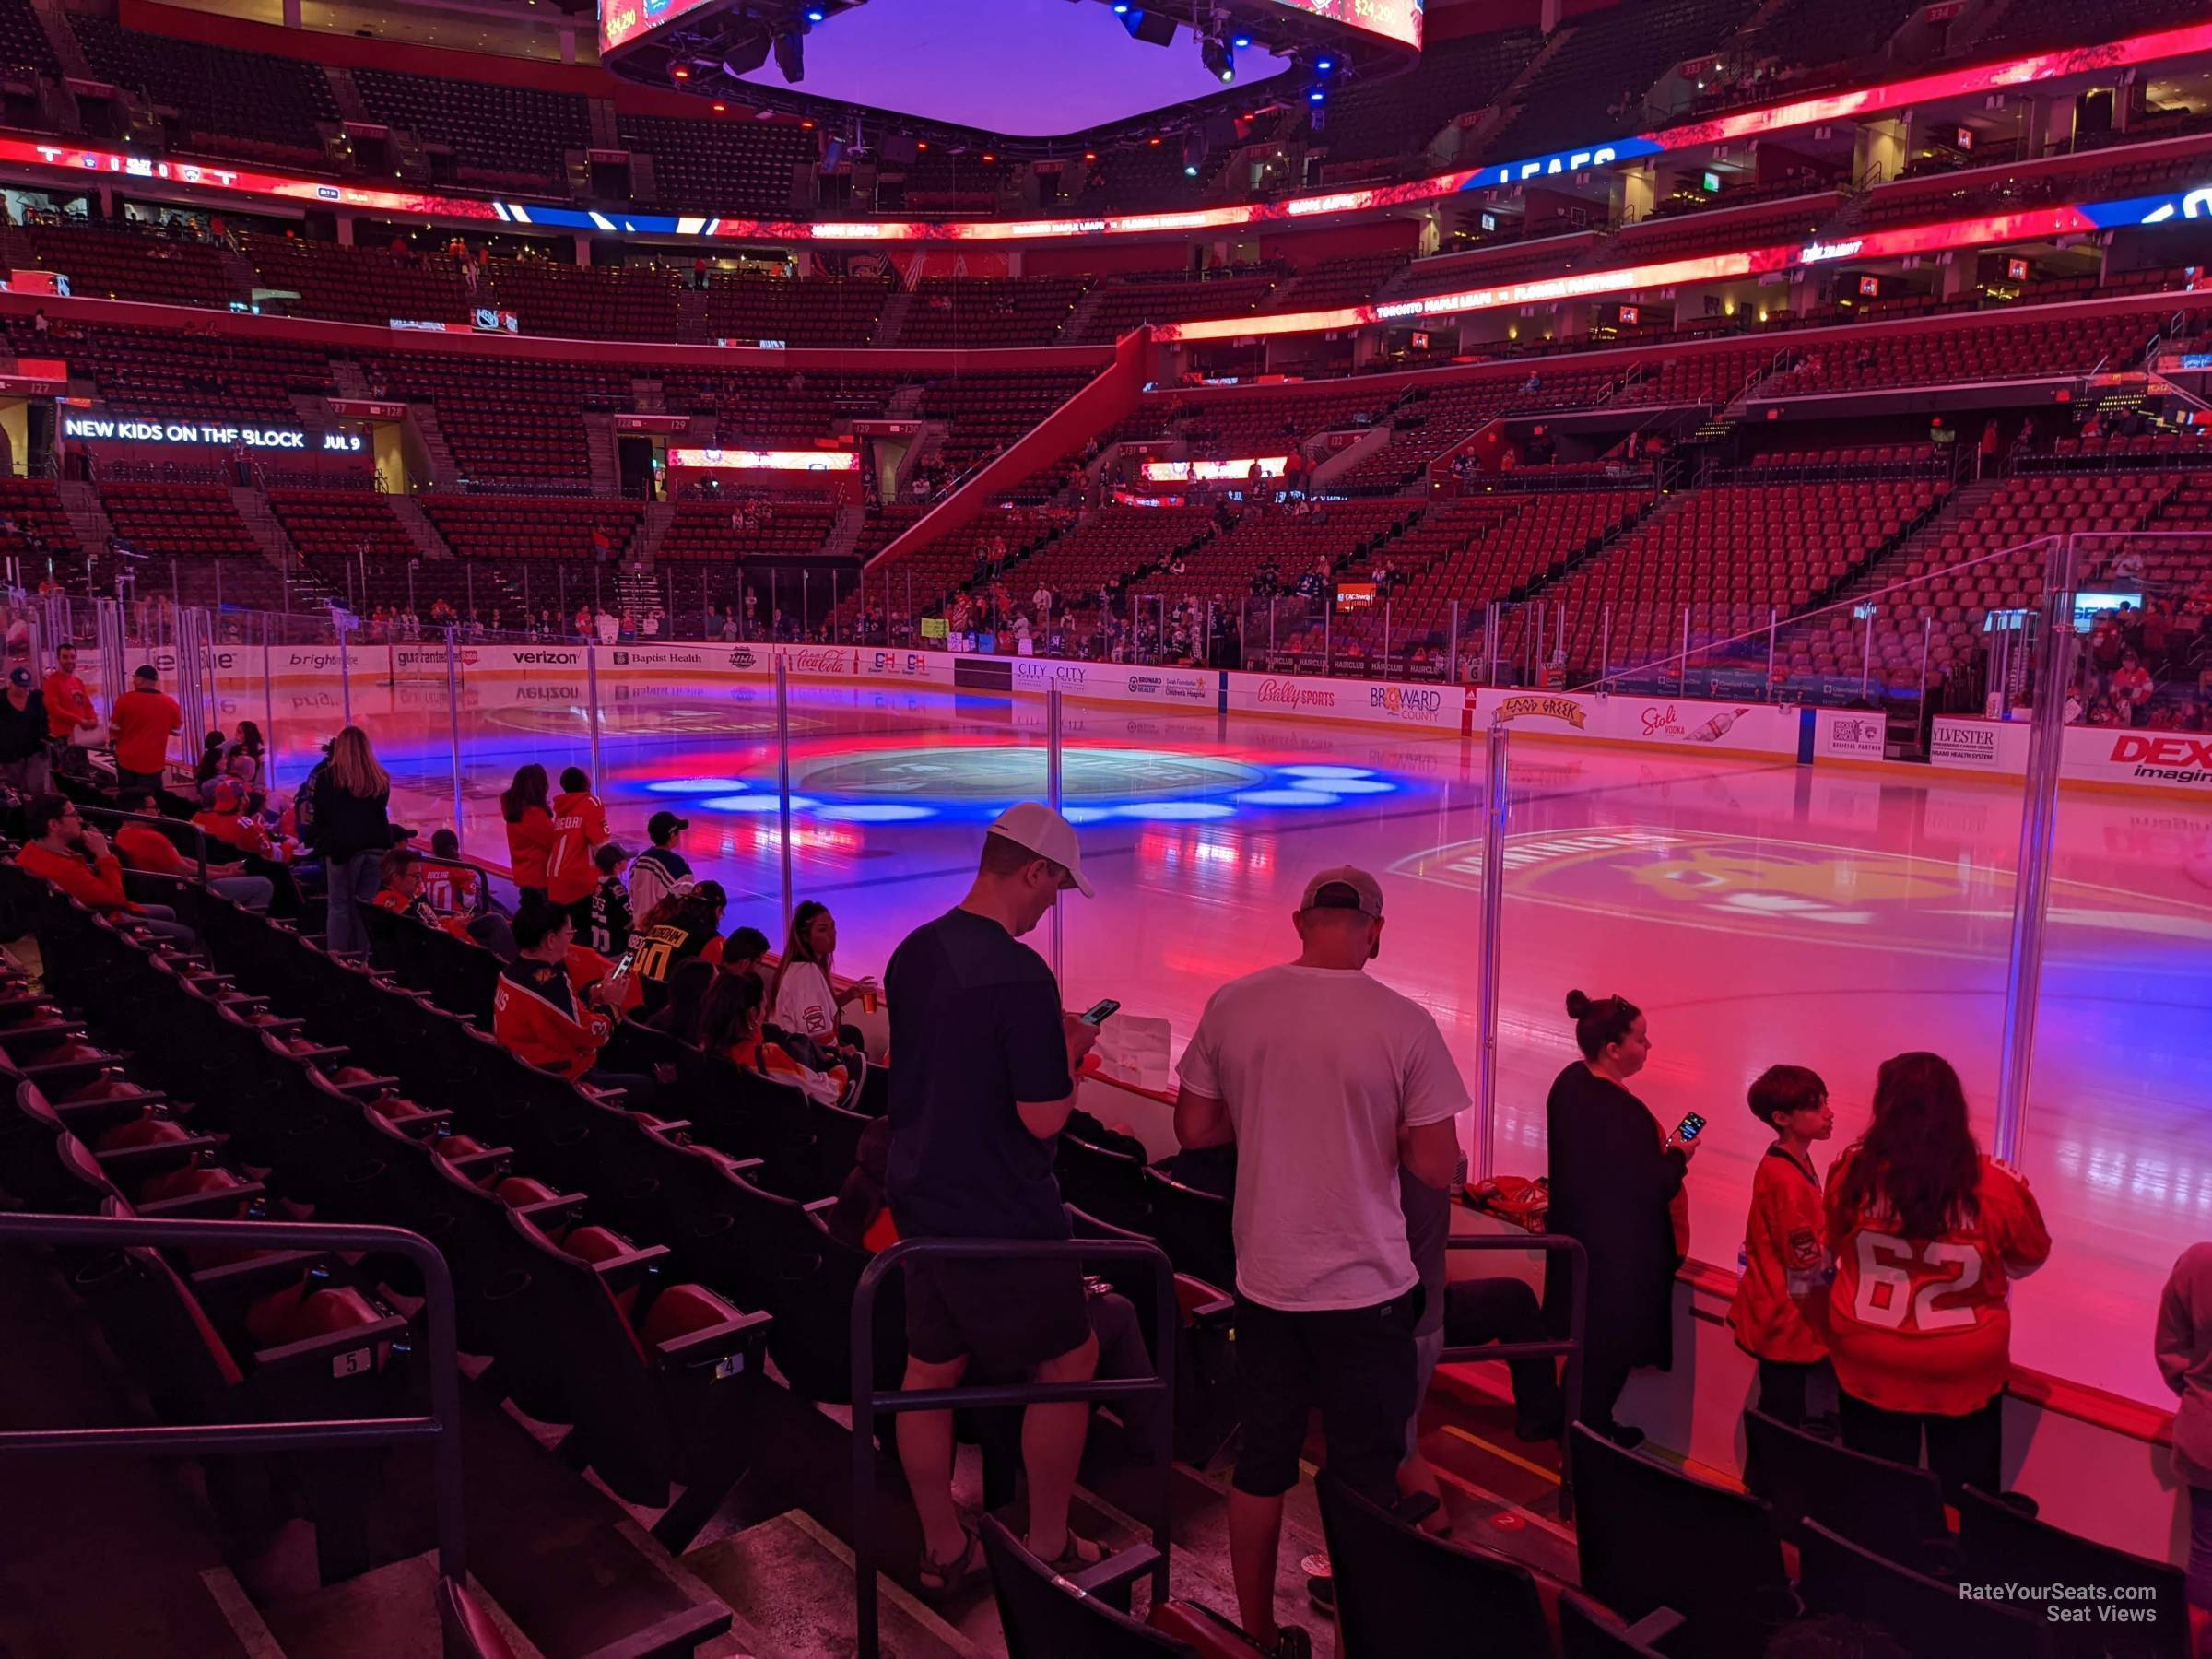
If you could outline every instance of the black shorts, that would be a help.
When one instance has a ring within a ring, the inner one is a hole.
[[[1322,1412],[1327,1466],[1332,1476],[1385,1507],[1396,1500],[1395,1473],[1407,1453],[1406,1428],[1418,1402],[1416,1335],[1424,1300],[1418,1285],[1402,1296],[1374,1306],[1348,1310],[1282,1311],[1235,1299],[1240,1439],[1232,1483],[1237,1490],[1262,1497],[1279,1496],[1297,1484],[1312,1409]]]
[[[904,1271],[909,1355],[925,1363],[941,1364],[967,1357],[978,1370],[994,1376],[1027,1372],[1041,1363],[1077,1349],[1091,1335],[1082,1268],[1076,1260],[959,1261],[922,1259],[909,1261]]]

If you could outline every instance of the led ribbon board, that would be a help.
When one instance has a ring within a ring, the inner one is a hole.
[[[2097,45],[2074,48],[1735,112],[1646,134],[1617,136],[1543,154],[1394,184],[1179,212],[1022,220],[816,221],[626,213],[391,191],[224,165],[159,159],[35,139],[0,138],[0,164],[35,166],[173,184],[229,194],[318,203],[395,216],[489,220],[612,235],[712,240],[859,243],[1065,241],[1087,236],[1171,235],[1372,211],[1550,176],[1598,170],[1660,154],[1888,112],[1939,99],[2026,86],[2070,75],[2138,65],[2212,51],[2212,20]],[[668,0],[671,11],[641,20],[654,26],[712,0]],[[1327,0],[1367,15],[1366,0]],[[1281,0],[1317,12],[1324,1]],[[645,0],[611,0],[618,6]]]

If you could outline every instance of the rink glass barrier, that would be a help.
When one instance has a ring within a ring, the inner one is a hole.
[[[101,711],[142,659],[210,730],[260,724],[276,787],[289,790],[348,717],[368,731],[395,779],[394,818],[424,830],[457,824],[465,855],[505,864],[497,793],[524,761],[586,767],[633,853],[657,809],[692,819],[686,853],[731,891],[724,926],[758,925],[780,949],[791,904],[822,897],[838,915],[840,974],[879,976],[900,935],[966,891],[983,825],[1011,799],[1058,797],[1079,830],[1098,900],[1066,900],[1030,940],[1058,969],[1072,1009],[1112,996],[1129,1016],[1118,1075],[1161,1087],[1215,986],[1298,949],[1291,916],[1308,875],[1340,861],[1373,867],[1391,898],[1378,973],[1432,1010],[1472,1087],[1490,1066],[1492,1112],[1468,1123],[1470,1168],[1512,1175],[1543,1171],[1545,1093],[1573,1053],[1565,993],[1619,994],[1653,1009],[1653,1060],[1635,1086],[1665,1128],[1693,1109],[1716,1124],[1690,1182],[1693,1256],[1729,1265],[1761,1138],[1747,1120],[1745,1087],[1769,1063],[1808,1065],[1828,1078],[1839,1113],[1830,1158],[1864,1126],[1879,1059],[1926,1045],[1959,1066],[1985,1147],[2015,1159],[2052,1199],[2053,1230],[2085,1244],[2020,1294],[2108,1311],[2112,1343],[2149,1317],[2132,1294],[2069,1281],[2084,1264],[2128,1257],[2124,1285],[2157,1284],[2173,1247],[2202,1233],[2206,1198],[2176,1129],[2194,1108],[2183,1008],[2207,965],[2186,866],[2202,853],[2205,808],[2169,794],[2132,807],[2056,794],[2097,735],[2059,719],[2109,693],[2068,594],[2104,592],[2140,561],[2152,587],[2178,562],[2171,537],[2032,542],[1785,618],[1727,607],[1639,616],[1618,602],[1589,618],[1541,599],[1470,608],[1434,639],[1400,638],[1394,606],[1351,618],[1311,597],[1245,601],[1200,618],[1197,635],[1242,656],[1244,671],[1172,661],[1177,601],[1143,601],[1117,660],[927,650],[849,637],[903,632],[895,571],[878,601],[838,588],[831,613],[846,641],[799,645],[714,636],[584,641],[437,630],[406,641],[309,618],[52,598],[10,608],[41,654],[72,639]],[[2114,859],[2154,861],[2157,890],[2115,895]],[[1492,847],[1491,742],[1504,744],[1504,838]],[[2039,1006],[2062,1011],[2067,1041],[2034,1048]],[[2067,1372],[2064,1353],[2021,1353],[2024,1361]]]

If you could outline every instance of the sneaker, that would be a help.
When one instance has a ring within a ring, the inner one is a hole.
[[[1333,1620],[1335,1614],[1335,1602],[1333,1574],[1324,1573],[1308,1576],[1306,1586],[1309,1602],[1317,1612]]]
[[[1619,1448],[1632,1451],[1641,1447],[1647,1438],[1646,1431],[1640,1428],[1630,1425],[1615,1423],[1604,1431],[1608,1439]]]

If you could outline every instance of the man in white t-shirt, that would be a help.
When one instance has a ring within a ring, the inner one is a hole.
[[[1303,1630],[1277,1627],[1272,1611],[1283,1493],[1296,1484],[1310,1409],[1321,1408],[1330,1476],[1387,1508],[1394,1504],[1407,1423],[1417,1405],[1416,1332],[1423,1301],[1399,1198],[1400,1170],[1437,1189],[1448,1186],[1458,1155],[1453,1122],[1470,1098],[1431,1015],[1364,972],[1382,935],[1382,893],[1371,874],[1340,866],[1311,879],[1294,919],[1303,947],[1298,960],[1240,978],[1215,993],[1181,1062],[1175,1130],[1185,1149],[1236,1144],[1238,1156],[1234,1215],[1241,1436],[1230,1512],[1232,1568],[1245,1631],[1265,1653],[1293,1659],[1312,1651]]]

